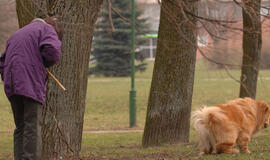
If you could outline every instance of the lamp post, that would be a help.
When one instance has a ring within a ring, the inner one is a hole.
[[[130,100],[130,127],[132,127],[136,126],[136,99],[135,82],[134,80],[135,76],[135,0],[131,0],[131,9],[132,7],[131,13],[132,11],[131,18],[131,83]]]

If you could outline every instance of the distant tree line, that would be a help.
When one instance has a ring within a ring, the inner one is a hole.
[[[108,1],[105,1],[103,8],[100,13],[97,24],[95,26],[95,31],[94,35],[92,57],[91,61],[94,62],[94,66],[90,68],[89,73],[90,74],[108,76],[129,76],[131,73],[130,52],[131,40],[131,24],[129,21],[125,21],[122,17],[129,19],[131,16],[131,0],[111,0],[111,3],[116,10],[120,12],[117,15],[116,13],[108,10]],[[146,57],[143,53],[138,50],[140,45],[144,44],[146,41],[141,37],[143,33],[147,33],[149,27],[146,23],[146,19],[142,18],[143,10],[136,8],[136,28],[137,30],[135,43],[136,49],[135,58],[137,61],[135,68],[136,71],[144,71],[146,68],[146,64],[144,61]],[[111,19],[109,18],[111,13]],[[122,16],[120,18],[119,14]]]

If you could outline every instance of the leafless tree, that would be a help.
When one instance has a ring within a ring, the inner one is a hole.
[[[185,14],[184,10],[188,10],[192,14],[197,15],[197,7],[196,2],[175,1],[169,0],[162,0],[161,5],[161,12],[156,56],[150,92],[148,104],[146,121],[142,143],[144,147],[153,146],[163,143],[189,142],[189,128],[192,97],[194,77],[194,73],[196,56],[196,42],[197,37],[196,26],[196,20],[193,16]]]
[[[252,73],[249,69],[250,77],[257,77],[257,73],[254,70],[258,71],[259,55],[261,42],[260,35],[261,31],[260,27],[260,9],[261,5],[259,0],[246,2],[232,1],[237,5],[243,8],[244,22],[244,27],[231,25],[238,22],[238,19],[234,19],[230,11],[225,11],[226,16],[212,16],[209,14],[197,14],[197,10],[203,8],[197,8],[200,1],[165,0],[161,1],[161,14],[156,57],[151,87],[148,104],[145,128],[142,143],[144,147],[158,145],[162,143],[167,143],[188,142],[189,138],[189,132],[191,104],[194,76],[195,55],[197,46],[196,39],[196,30],[201,27],[212,37],[218,40],[227,40],[223,33],[230,31],[239,31],[244,32],[243,44],[244,48],[244,54],[249,54],[249,63],[243,63],[242,68],[248,67],[252,69]],[[204,51],[198,48],[202,55],[211,62],[224,66],[228,74],[235,80],[240,83],[245,90],[251,86],[244,82],[243,73],[241,81],[231,75],[228,70],[228,66],[242,66],[239,64],[231,64],[220,62],[210,58]],[[250,56],[251,53],[247,51],[246,42],[248,42],[254,53]],[[255,80],[252,85],[257,83]],[[247,24],[253,24],[252,26]],[[255,21],[253,22],[254,17]]]
[[[241,79],[240,93],[240,97],[248,97],[255,98],[256,94],[257,82],[260,64],[261,50],[262,43],[261,20],[260,9],[261,11],[261,0],[242,0],[242,4],[243,24],[243,43],[242,41],[243,53]]]

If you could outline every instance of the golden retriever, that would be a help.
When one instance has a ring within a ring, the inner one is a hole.
[[[195,129],[198,137],[201,154],[209,154],[213,152],[220,153],[239,153],[239,150],[242,153],[250,153],[248,147],[248,143],[250,140],[252,135],[268,126],[270,122],[270,113],[269,106],[263,101],[257,101],[250,98],[238,98],[227,103],[211,107],[205,107],[201,109],[194,112],[192,116],[192,122]],[[233,148],[235,142],[240,150],[234,149]]]

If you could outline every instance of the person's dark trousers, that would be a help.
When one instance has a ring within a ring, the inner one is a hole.
[[[16,128],[14,131],[14,160],[40,160],[41,158],[42,147],[41,134],[41,124],[40,126],[41,114],[43,105],[40,103],[30,98],[18,95],[14,95],[9,98],[12,108]]]

